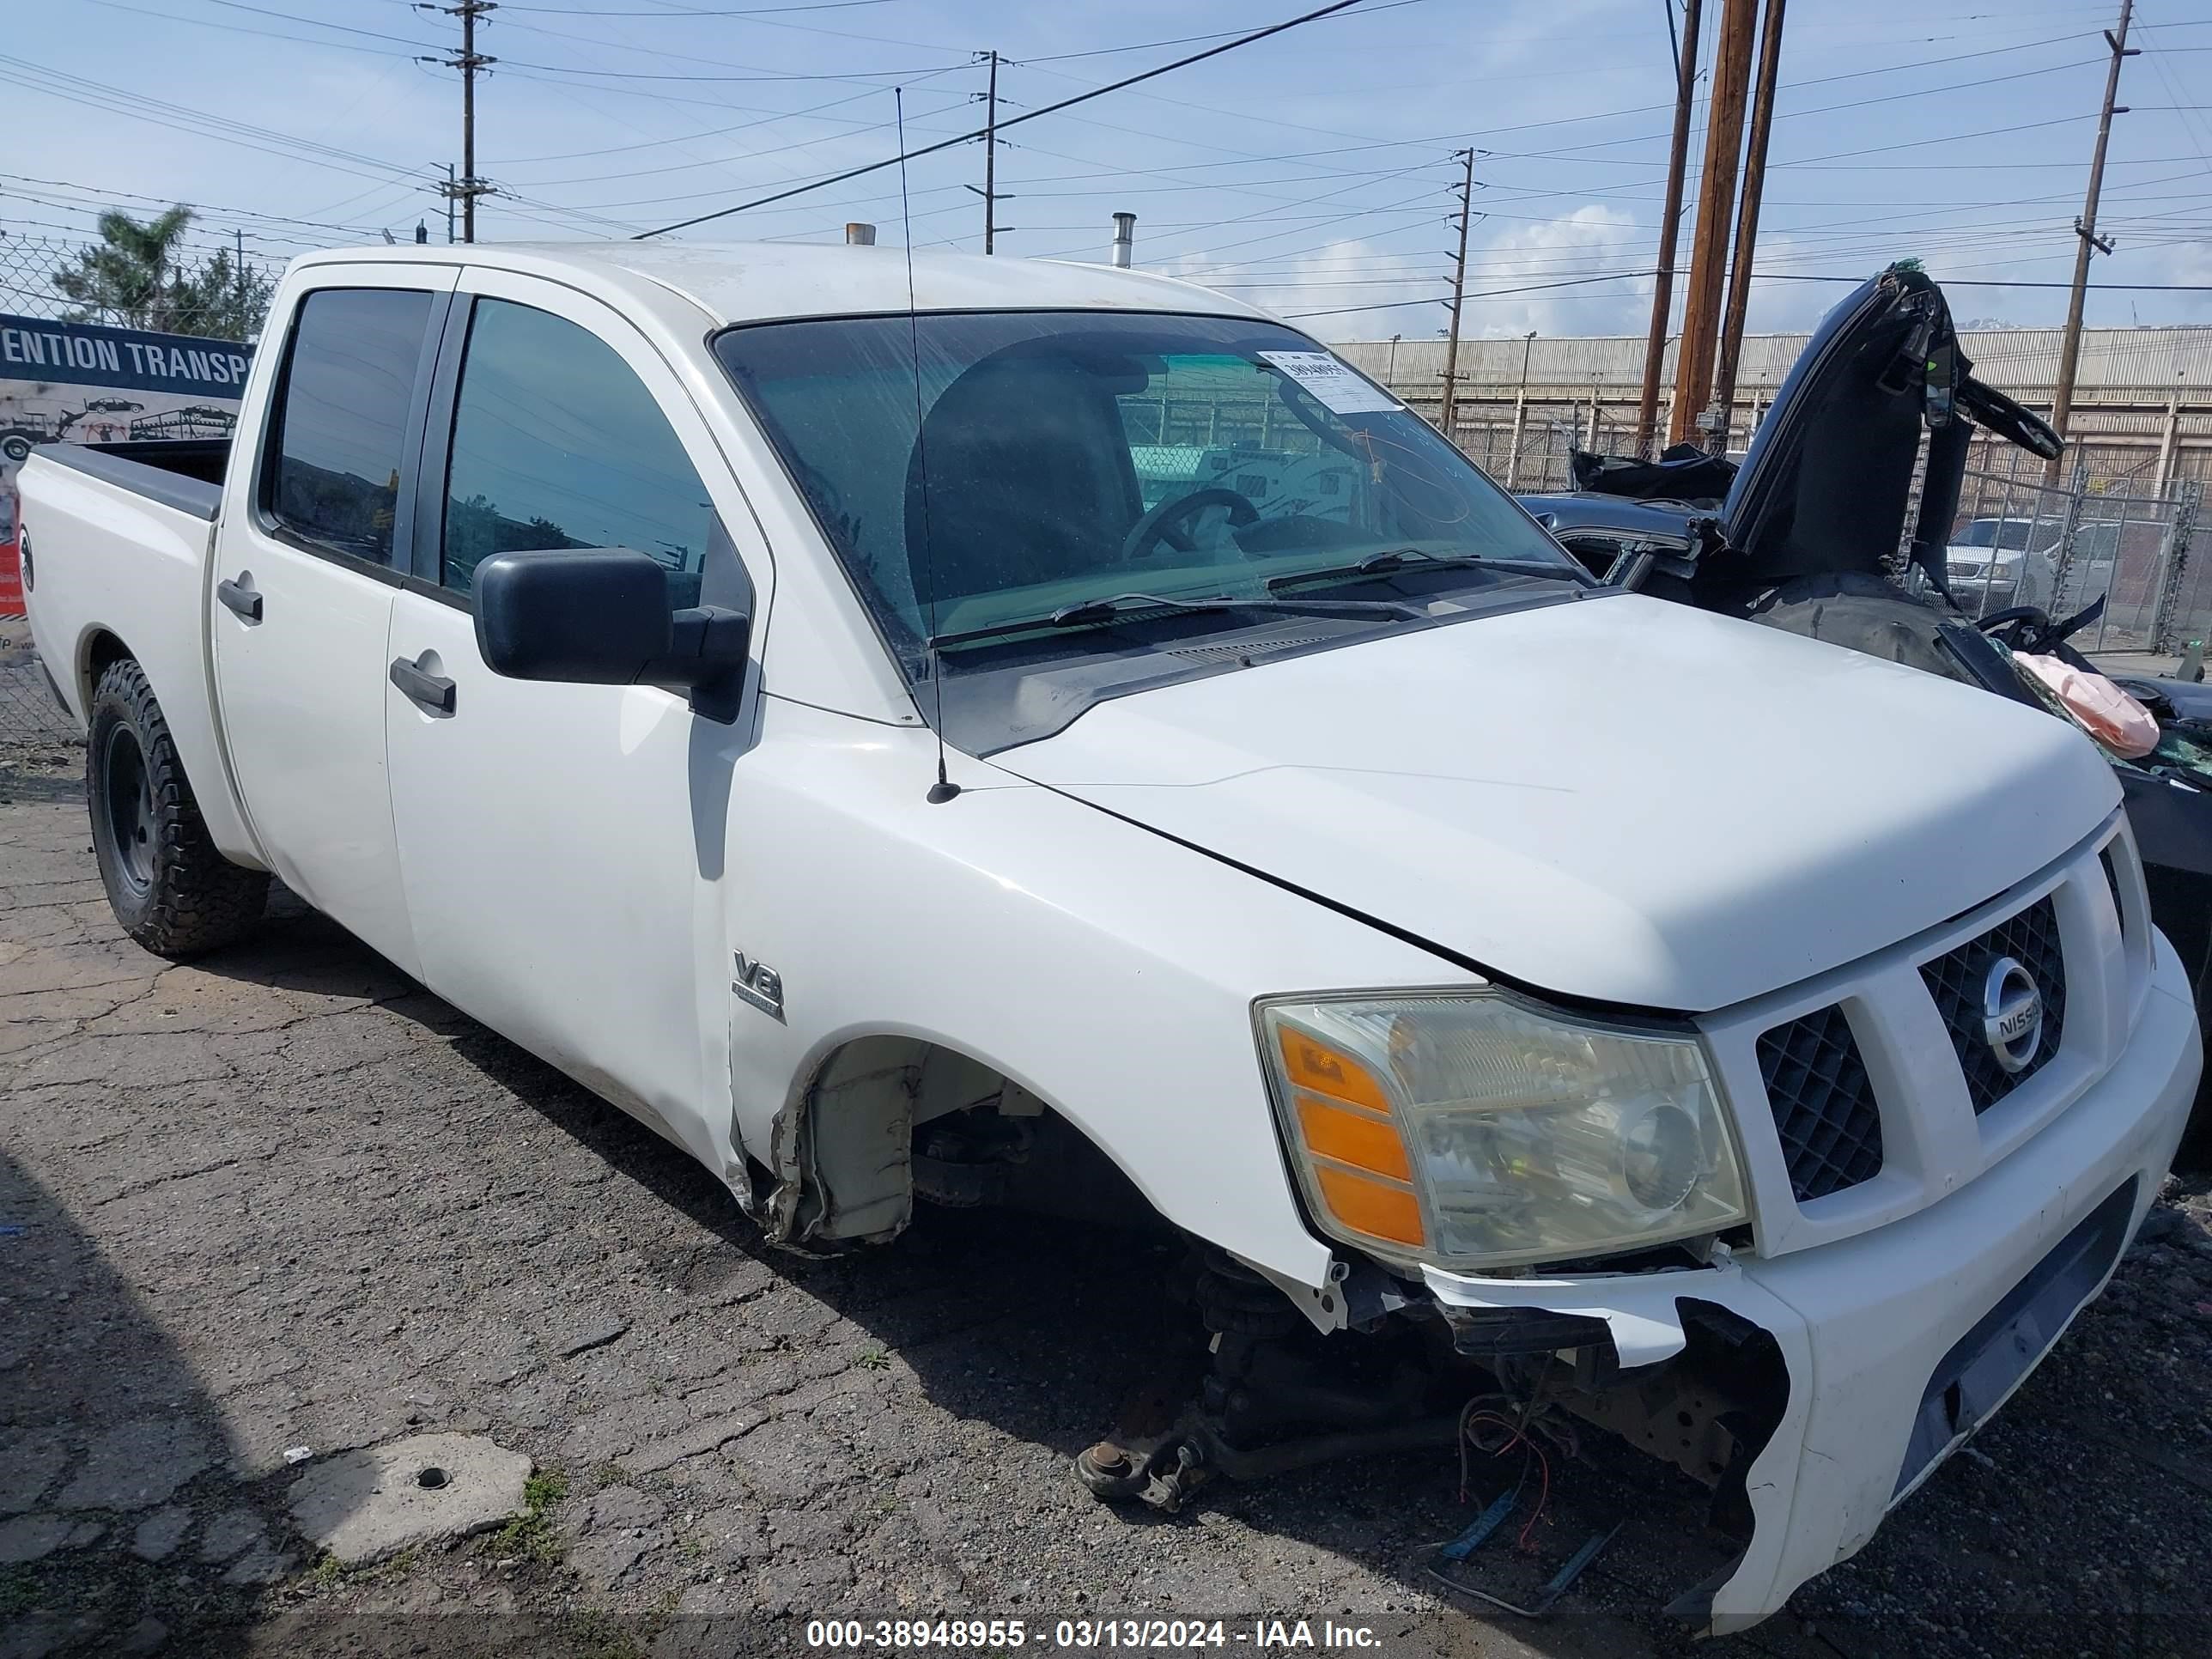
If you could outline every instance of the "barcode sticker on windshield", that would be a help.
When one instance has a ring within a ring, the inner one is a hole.
[[[1329,353],[1319,351],[1261,351],[1257,356],[1297,382],[1333,413],[1346,414],[1391,411],[1401,407],[1396,399],[1355,374],[1349,367]]]

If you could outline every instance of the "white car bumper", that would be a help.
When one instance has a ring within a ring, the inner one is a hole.
[[[1675,1606],[1714,1634],[1744,1628],[1778,1611],[1797,1586],[1863,1547],[1886,1513],[1996,1410],[2106,1281],[2164,1177],[2188,1116],[2202,1063],[2197,1022],[2185,971],[2162,936],[2156,939],[2151,991],[2132,1040],[2104,1078],[2012,1154],[1931,1207],[1864,1233],[1769,1260],[1741,1259],[1726,1268],[1547,1281],[1490,1281],[1429,1271],[1426,1283],[1440,1301],[1460,1307],[1535,1306],[1605,1319],[1625,1367],[1661,1361],[1683,1348],[1682,1301],[1715,1303],[1771,1334],[1789,1375],[1781,1419],[1745,1476],[1753,1534],[1732,1571]]]

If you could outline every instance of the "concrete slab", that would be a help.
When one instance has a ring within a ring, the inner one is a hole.
[[[372,1562],[423,1543],[459,1539],[494,1528],[525,1511],[525,1488],[533,1462],[481,1437],[438,1433],[416,1436],[337,1456],[305,1474],[292,1487],[287,1503],[301,1534],[347,1565]]]

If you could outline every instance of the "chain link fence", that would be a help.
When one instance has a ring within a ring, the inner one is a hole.
[[[1577,448],[1613,454],[1630,453],[1633,445],[1632,420],[1624,422],[1620,411],[1593,402],[1540,402],[1531,399],[1519,419],[1455,419],[1457,446],[1496,481],[1512,491],[1531,494],[1558,493],[1574,489],[1570,456]]]
[[[82,736],[55,698],[29,638],[27,624],[21,618],[0,618],[0,799],[19,793],[24,779],[70,775],[82,767]]]
[[[2193,552],[2205,488],[2198,480],[2179,480],[2160,489],[2147,480],[2099,471],[2079,461],[2058,485],[2046,482],[2041,460],[2010,447],[1977,450],[1965,476],[1947,556],[1947,576],[1954,602],[1977,619],[2014,606],[2035,605],[2056,618],[2069,617],[2102,599],[2102,615],[2070,642],[2085,653],[2172,654],[2212,633],[2212,584]],[[1913,570],[1911,586],[1924,586],[1924,578]]]
[[[155,270],[138,266],[107,246],[60,238],[9,234],[0,238],[0,311],[48,320],[70,320],[246,342],[255,339],[282,265],[236,250],[190,244],[179,246]]]

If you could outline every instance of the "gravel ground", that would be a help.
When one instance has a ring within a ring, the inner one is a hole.
[[[1526,1589],[1595,1528],[1624,1528],[1549,1620],[1480,1616],[1425,1577],[1424,1548],[1468,1523],[1449,1455],[1405,1455],[1212,1492],[1176,1519],[1106,1510],[1075,1487],[1066,1465],[1182,1336],[1158,1293],[1169,1259],[1157,1245],[1018,1217],[932,1211],[891,1248],[831,1261],[769,1252],[711,1177],[626,1118],[429,996],[325,921],[283,902],[259,938],[193,967],[167,967],[120,938],[100,897],[75,779],[34,763],[0,770],[0,1659],[58,1653],[664,1655],[799,1650],[811,1615],[1061,1617],[1132,1613],[1335,1621],[1373,1629],[1389,1654],[1621,1656],[1692,1650],[1653,1609],[1719,1558],[1695,1492],[1653,1464],[1601,1445],[1555,1477],[1527,1558],[1492,1546],[1494,1583]],[[2114,1284],[1987,1432],[1890,1518],[1871,1546],[1750,1635],[1701,1645],[1712,1656],[2212,1654],[2212,1181],[2177,1178]],[[317,1557],[288,1518],[289,1447],[313,1460],[429,1430],[483,1435],[536,1461],[529,1516],[500,1530],[356,1570]]]

